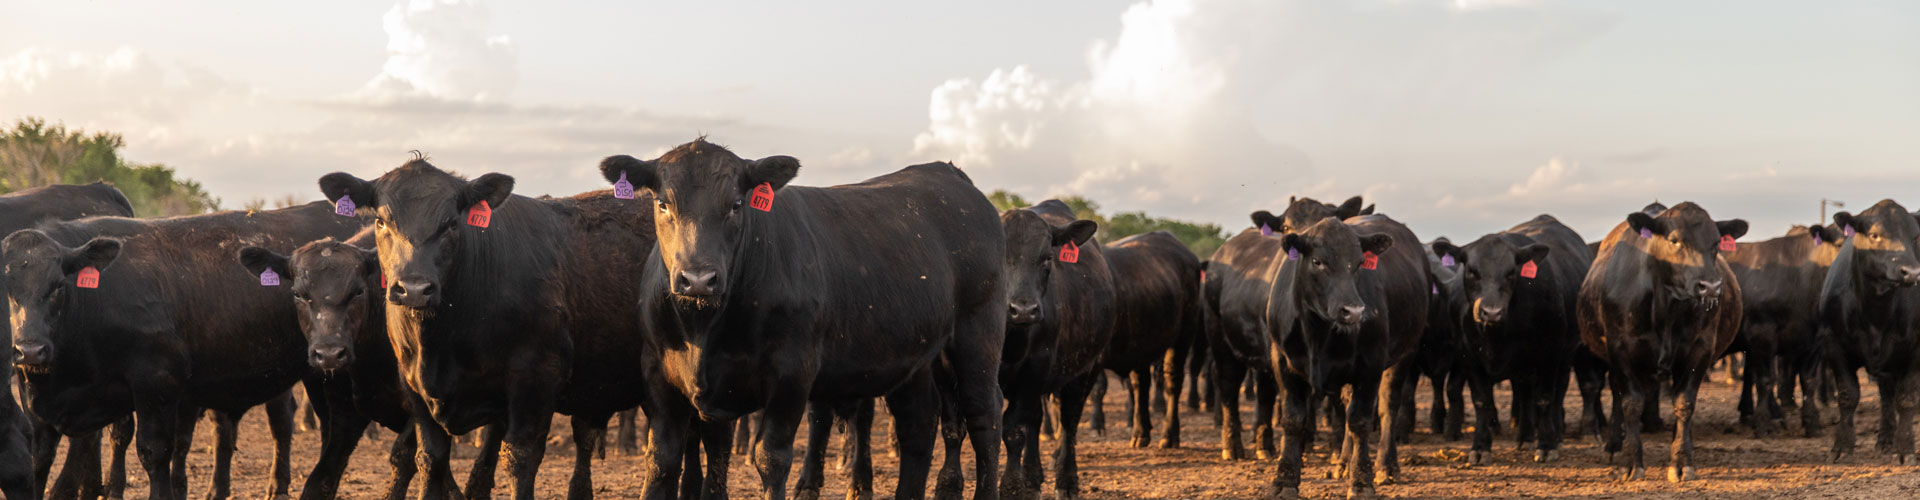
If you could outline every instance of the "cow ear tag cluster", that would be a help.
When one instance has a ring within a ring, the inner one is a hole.
[[[1077,263],[1079,253],[1079,247],[1070,240],[1061,246],[1058,260],[1067,263]]]
[[[618,180],[614,183],[613,194],[616,199],[635,199],[634,187],[628,180],[626,172],[622,172]]]
[[[341,216],[354,217],[357,207],[348,195],[343,195],[340,199],[335,202],[335,213]]]
[[[1537,264],[1533,261],[1529,260],[1522,265],[1519,272],[1520,276],[1524,278],[1532,279],[1536,277],[1538,268]]]
[[[485,200],[481,200],[470,207],[467,219],[467,224],[482,228],[489,228],[492,210],[489,205]]]
[[[76,284],[79,288],[97,289],[99,285],[100,272],[93,266],[86,266],[77,273]]]
[[[281,283],[281,278],[273,269],[267,268],[259,275],[259,281],[262,286],[279,286]]]
[[[1734,238],[1729,235],[1723,235],[1720,240],[1718,247],[1720,251],[1727,252],[1732,252],[1736,250],[1737,246]]]
[[[1360,267],[1363,269],[1372,270],[1377,269],[1378,263],[1378,256],[1371,252],[1363,252],[1363,260]]]
[[[769,183],[761,183],[752,190],[751,196],[749,202],[750,206],[758,210],[770,213],[774,198],[774,192]]]

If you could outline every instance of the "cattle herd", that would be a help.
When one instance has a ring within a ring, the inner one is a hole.
[[[217,463],[209,498],[226,498],[238,416],[264,404],[275,441],[274,497],[334,498],[353,450],[372,424],[395,431],[385,498],[489,498],[501,456],[516,498],[532,499],[554,414],[568,415],[576,457],[566,497],[593,497],[593,461],[614,415],[644,412],[647,467],[639,498],[726,498],[731,455],[747,447],[767,498],[785,498],[801,421],[810,429],[793,495],[817,500],[834,425],[846,431],[852,498],[873,497],[870,432],[877,398],[891,415],[897,498],[961,498],[970,450],[972,498],[1037,498],[1046,483],[1039,436],[1058,421],[1052,490],[1063,500],[1080,494],[1075,435],[1090,397],[1097,427],[1109,370],[1125,381],[1133,446],[1180,447],[1183,386],[1214,400],[1223,460],[1246,459],[1240,394],[1254,394],[1253,456],[1276,460],[1270,494],[1299,497],[1304,455],[1323,425],[1349,497],[1401,479],[1397,447],[1413,431],[1419,377],[1431,379],[1430,426],[1449,440],[1462,438],[1467,393],[1475,410],[1468,465],[1489,464],[1498,415],[1494,384],[1509,382],[1511,427],[1537,463],[1556,460],[1569,435],[1599,435],[1619,480],[1645,475],[1642,434],[1673,422],[1667,479],[1682,482],[1702,475],[1692,447],[1696,394],[1710,367],[1728,353],[1745,353],[1741,418],[1760,436],[1782,430],[1784,401],[1830,393],[1839,411],[1831,449],[1834,461],[1852,453],[1861,368],[1884,395],[1876,450],[1900,464],[1916,463],[1912,420],[1920,405],[1920,265],[1917,217],[1890,200],[1764,241],[1739,243],[1749,226],[1691,203],[1634,210],[1594,244],[1547,214],[1474,239],[1428,241],[1357,197],[1337,205],[1296,197],[1280,213],[1254,212],[1250,225],[1203,259],[1164,231],[1098,242],[1096,225],[1055,200],[999,213],[962,170],[944,162],[916,165],[857,184],[820,188],[790,185],[801,164],[787,155],[747,160],[701,138],[648,160],[613,155],[598,166],[611,188],[564,198],[517,196],[512,178],[495,172],[469,180],[415,157],[372,181],[337,172],[318,180],[325,201],[281,209],[139,220],[118,190],[102,184],[37,188],[0,197],[12,355],[7,371],[22,401],[0,398],[0,489],[7,499],[122,497],[126,447],[133,444],[153,498],[186,498],[185,456],[202,413],[215,415]],[[322,446],[303,486],[293,489],[290,453],[296,383],[319,415]],[[478,431],[483,453],[463,483],[448,464],[454,436]],[[1800,405],[1801,428],[1811,436],[1823,426],[1815,404]],[[1571,422],[1564,406],[1571,379],[1583,404]],[[59,477],[49,478],[60,441],[69,447]],[[1169,401],[1155,442],[1154,396]]]

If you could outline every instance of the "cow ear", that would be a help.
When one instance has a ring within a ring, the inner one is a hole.
[[[1337,219],[1344,220],[1359,215],[1362,209],[1364,202],[1361,196],[1353,196],[1345,201],[1333,211],[1334,215]]]
[[[1627,215],[1627,221],[1630,229],[1635,232],[1646,230],[1655,234],[1664,234],[1666,231],[1660,221],[1652,216],[1642,212],[1634,212]]]
[[[1742,219],[1733,219],[1724,221],[1717,221],[1716,225],[1721,236],[1730,237],[1737,239],[1745,235],[1749,228],[1749,224]]]
[[[652,191],[658,191],[658,180],[654,163],[650,161],[643,161],[628,155],[616,155],[604,158],[600,165],[600,170],[606,180],[611,183],[617,182],[624,176],[634,188]]]
[[[1527,245],[1516,250],[1515,255],[1515,264],[1523,264],[1530,261],[1537,262],[1542,260],[1550,253],[1550,247],[1539,243],[1536,243]]]
[[[1306,255],[1312,253],[1312,247],[1307,238],[1297,233],[1288,233],[1283,238],[1282,246],[1283,250],[1289,253],[1297,252],[1302,255]]]
[[[1828,225],[1816,225],[1808,226],[1809,235],[1817,242],[1839,245],[1844,235],[1834,226]]]
[[[336,172],[323,176],[319,181],[319,186],[327,200],[337,204],[342,197],[349,197],[356,207],[365,208],[375,207],[377,202],[372,183],[344,172]]]
[[[1052,228],[1052,246],[1061,246],[1070,241],[1077,246],[1083,245],[1094,236],[1098,226],[1093,220],[1077,220],[1065,226]]]
[[[86,267],[93,267],[97,270],[105,271],[111,263],[115,261],[122,247],[122,242],[118,239],[107,237],[96,237],[76,249],[72,250],[63,260],[63,271],[68,274],[72,274]]]
[[[1251,213],[1251,217],[1254,227],[1258,227],[1264,225],[1270,229],[1278,232],[1282,226],[1280,218],[1268,211],[1262,210]]]
[[[1861,232],[1862,228],[1855,225],[1855,221],[1853,216],[1850,212],[1844,211],[1835,213],[1832,217],[1833,225],[1834,229],[1843,231],[1847,228],[1851,227],[1856,232]]]
[[[1376,234],[1361,237],[1361,246],[1363,251],[1377,255],[1381,255],[1387,250],[1391,248],[1394,242],[1392,236],[1385,234]]]
[[[515,181],[511,176],[498,173],[488,173],[470,182],[466,189],[465,199],[460,209],[464,210],[481,201],[485,201],[490,209],[496,209],[503,205],[511,196]]]
[[[250,246],[240,251],[239,256],[241,263],[251,274],[256,275],[262,274],[266,269],[271,269],[277,274],[283,276],[289,276],[288,264],[289,258],[265,248]]]
[[[767,157],[754,161],[747,167],[747,178],[750,186],[756,186],[762,183],[769,184],[772,189],[779,190],[796,176],[800,167],[800,162],[794,157],[781,155]]]
[[[1451,255],[1458,264],[1463,265],[1468,262],[1466,255],[1459,247],[1454,245],[1447,239],[1441,238],[1434,241],[1430,246],[1433,252],[1437,255],[1444,256]]]
[[[345,245],[361,257],[363,273],[372,281],[378,282],[378,276],[382,271],[377,251],[366,249],[351,245]]]
[[[1357,215],[1371,215],[1375,213],[1375,205],[1371,204],[1367,204],[1365,208],[1361,209]]]

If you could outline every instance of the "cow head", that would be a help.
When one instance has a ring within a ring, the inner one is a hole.
[[[775,156],[754,160],[744,160],[721,146],[699,139],[675,148],[656,159],[644,161],[623,155],[606,158],[600,168],[609,183],[624,178],[638,190],[650,190],[657,211],[654,220],[660,253],[669,277],[669,292],[679,298],[702,304],[727,293],[733,266],[742,246],[744,227],[761,210],[747,205],[754,190],[765,183],[775,194],[797,175],[800,161],[788,156]],[[774,203],[771,211],[781,210],[780,204]]]
[[[1293,233],[1326,218],[1341,220],[1360,215],[1372,214],[1374,206],[1364,205],[1361,196],[1355,196],[1338,205],[1326,204],[1310,198],[1291,197],[1288,208],[1278,217],[1266,211],[1256,211],[1251,216],[1255,227],[1266,226],[1276,233]]]
[[[1748,231],[1748,223],[1740,219],[1714,221],[1704,209],[1691,202],[1684,202],[1652,216],[1644,212],[1634,212],[1627,215],[1628,232],[1622,238],[1639,238],[1646,234],[1645,251],[1651,258],[1656,286],[1664,289],[1670,299],[1681,301],[1696,301],[1704,307],[1710,308],[1717,304],[1722,293],[1729,284],[1719,271],[1720,243],[1723,237],[1739,238]]]
[[[290,258],[264,248],[249,247],[240,251],[240,260],[250,273],[259,274],[268,269],[291,279],[291,290],[302,331],[309,341],[308,363],[315,369],[329,372],[350,366],[355,359],[354,346],[358,334],[366,329],[376,303],[366,294],[379,292],[379,265],[377,254],[342,242],[327,239],[309,243],[296,250]]]
[[[329,174],[320,179],[320,187],[326,197],[336,202],[343,197],[349,197],[359,210],[375,214],[375,234],[379,259],[386,275],[394,278],[384,295],[390,303],[414,309],[431,309],[441,303],[452,265],[462,239],[477,230],[468,225],[470,211],[483,202],[488,210],[498,210],[510,197],[514,184],[512,176],[490,173],[470,181],[437,168],[423,159],[414,159],[373,181],[365,181],[344,172]]]
[[[1816,246],[1822,245],[1826,245],[1838,248],[1843,245],[1845,241],[1845,236],[1842,230],[1836,225],[1817,225],[1808,226],[1805,237],[1811,239]]]
[[[1067,263],[1056,264],[1062,246],[1071,243],[1077,246],[1086,244],[1096,232],[1097,223],[1087,220],[1076,220],[1064,226],[1055,226],[1031,210],[1015,209],[1001,214],[1006,241],[1004,266],[1009,303],[1008,322],[1017,325],[1031,325],[1040,321],[1045,313],[1044,300],[1050,285],[1052,270],[1055,265],[1080,265]]]
[[[1290,264],[1298,266],[1291,286],[1298,307],[1304,315],[1332,325],[1337,330],[1356,331],[1370,314],[1356,283],[1366,252],[1379,256],[1394,243],[1390,235],[1379,234],[1362,237],[1340,220],[1324,219],[1299,232],[1290,233],[1283,237],[1283,258],[1291,259],[1297,253],[1299,261]]]
[[[25,373],[44,373],[52,369],[60,334],[54,327],[63,317],[76,309],[72,306],[86,295],[100,293],[100,290],[80,289],[76,282],[83,269],[105,272],[118,256],[122,245],[119,240],[111,238],[95,238],[75,249],[64,246],[39,230],[23,230],[8,236],[0,246],[4,253],[14,362]]]
[[[1851,229],[1856,275],[1884,289],[1890,289],[1896,286],[1912,286],[1920,282],[1920,259],[1916,259],[1916,245],[1920,245],[1920,224],[1900,205],[1892,200],[1883,200],[1858,214],[1842,212],[1833,215],[1834,226],[1844,230]]]
[[[1517,245],[1498,235],[1487,235],[1463,248],[1457,248],[1445,241],[1436,241],[1432,247],[1436,253],[1454,255],[1457,263],[1461,266],[1465,297],[1472,322],[1483,328],[1499,324],[1504,318],[1512,299],[1522,281],[1533,279],[1522,275],[1523,266],[1532,263],[1537,267],[1544,264],[1550,248],[1537,242]]]

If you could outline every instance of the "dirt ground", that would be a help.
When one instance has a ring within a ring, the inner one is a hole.
[[[1532,464],[1530,451],[1516,450],[1509,432],[1496,441],[1494,465],[1470,468],[1463,461],[1468,442],[1446,442],[1419,425],[1411,445],[1402,447],[1404,482],[1377,488],[1384,498],[1913,498],[1920,493],[1920,469],[1896,466],[1872,450],[1880,401],[1876,390],[1865,388],[1857,426],[1861,451],[1842,464],[1829,464],[1826,458],[1830,437],[1802,438],[1796,416],[1784,436],[1761,441],[1737,421],[1735,402],[1739,389],[1721,372],[1701,390],[1695,441],[1700,480],[1677,485],[1663,480],[1670,432],[1654,433],[1646,437],[1648,479],[1625,483],[1611,480],[1602,449],[1591,439],[1569,441],[1558,463]],[[1207,412],[1183,412],[1183,449],[1131,448],[1121,412],[1125,390],[1112,390],[1106,398],[1110,424],[1104,435],[1083,430],[1080,462],[1086,499],[1259,498],[1277,467],[1274,462],[1249,460],[1230,462],[1219,459],[1218,432]],[[236,497],[254,498],[268,491],[271,441],[263,416],[256,410],[243,422],[234,473]],[[378,440],[362,440],[340,489],[340,498],[378,498],[390,472],[384,455],[393,433],[381,432]],[[645,458],[612,452],[594,467],[597,497],[632,498],[640,495]],[[539,477],[539,498],[562,498],[574,459],[565,419],[558,417]],[[1301,492],[1309,498],[1342,498],[1345,490],[1334,478],[1323,439],[1308,458]],[[211,422],[202,422],[190,460],[190,498],[202,498],[212,475]],[[889,425],[883,409],[874,429],[877,495],[891,497],[896,462],[887,451]],[[320,448],[318,431],[296,434],[293,491],[297,493]],[[757,474],[737,456],[730,484],[735,498],[758,498],[761,494]],[[836,467],[839,435],[829,453],[825,498],[844,498],[848,480]],[[144,498],[147,481],[131,456],[128,498]],[[461,445],[454,456],[457,477],[463,478],[477,451]],[[493,496],[505,499],[512,485],[502,469]],[[1577,391],[1569,391],[1569,418],[1577,417]],[[1424,387],[1419,392],[1423,419],[1429,392]],[[1502,409],[1508,404],[1504,391],[1498,396]],[[1055,443],[1047,441],[1043,448],[1049,455]]]

